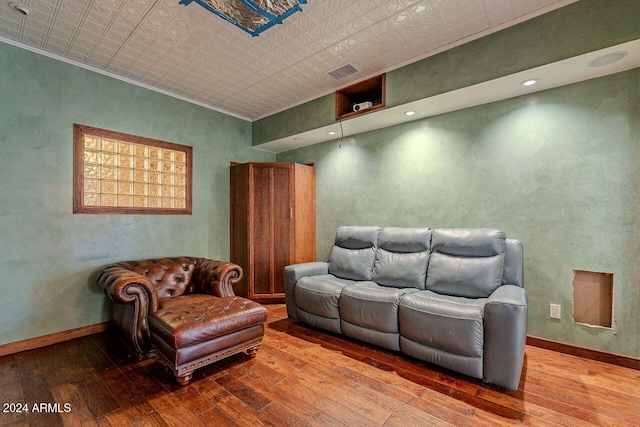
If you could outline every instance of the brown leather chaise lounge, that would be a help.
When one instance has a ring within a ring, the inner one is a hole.
[[[261,305],[247,299],[235,296],[232,286],[242,278],[242,270],[237,264],[201,258],[181,257],[125,262],[106,267],[98,274],[98,285],[111,300],[111,327],[133,356],[139,360],[157,355],[160,361],[173,371],[177,381],[182,384],[188,384],[195,369],[245,350],[252,357],[262,342],[267,312]]]

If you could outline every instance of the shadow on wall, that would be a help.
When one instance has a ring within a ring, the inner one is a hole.
[[[110,264],[105,264],[100,267],[93,270],[90,274],[87,280],[87,284],[90,291],[94,294],[98,294],[102,296],[103,300],[101,312],[101,318],[105,321],[109,320],[110,314],[110,301],[99,287],[97,283],[97,279],[100,272],[104,270],[108,266],[114,263],[108,263]]]

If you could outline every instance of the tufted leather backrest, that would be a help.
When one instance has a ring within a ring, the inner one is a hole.
[[[142,275],[149,279],[155,288],[158,299],[164,299],[199,292],[192,278],[195,270],[200,259],[189,257],[182,257],[178,258],[152,259],[148,260],[124,262],[117,265],[121,267]]]

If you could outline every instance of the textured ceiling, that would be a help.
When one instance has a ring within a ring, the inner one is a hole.
[[[10,0],[0,0],[0,36],[8,41],[47,52],[97,70],[106,72],[251,120],[271,114],[375,74],[422,57],[466,38],[517,22],[571,2],[566,0],[378,0],[369,1],[309,0],[301,13],[296,13],[279,25],[254,38],[194,3],[186,7],[178,4],[178,0],[22,0],[31,13],[25,17],[9,7]],[[342,80],[335,81],[324,73],[348,63],[360,71]]]

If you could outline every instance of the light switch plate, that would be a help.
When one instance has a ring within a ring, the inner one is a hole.
[[[558,304],[549,304],[550,310],[549,314],[550,318],[559,319],[561,319],[561,306]]]

